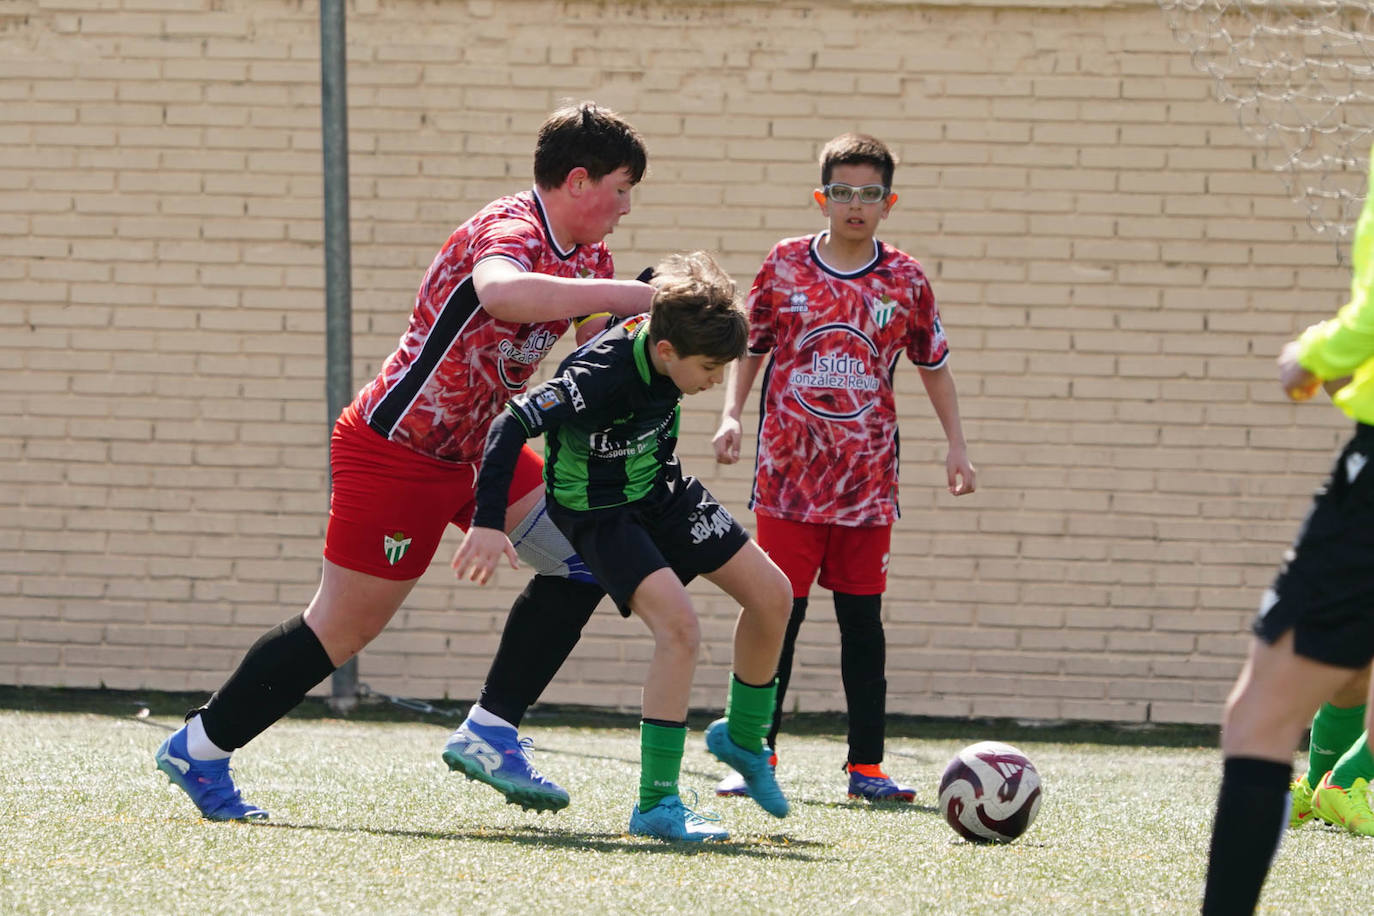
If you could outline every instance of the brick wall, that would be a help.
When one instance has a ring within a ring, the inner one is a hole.
[[[649,140],[652,168],[611,244],[626,277],[671,249],[711,248],[745,284],[773,241],[821,227],[810,198],[819,144],[845,129],[873,131],[899,151],[898,203],[882,235],[924,261],[941,303],[980,491],[957,501],[943,492],[942,439],[913,367],[900,368],[904,492],[887,601],[890,710],[917,714],[1212,722],[1240,664],[1247,620],[1347,424],[1330,407],[1287,405],[1273,384],[1273,357],[1286,338],[1341,303],[1349,275],[1332,240],[1317,235],[1149,3],[674,2],[670,3],[359,0],[348,9],[356,386],[372,376],[402,331],[420,274],[452,227],[493,196],[527,187],[533,130],[562,97],[592,97],[627,114]],[[213,689],[262,630],[303,608],[316,586],[327,503],[317,8],[274,0],[0,0],[0,460],[0,684]],[[447,568],[453,537],[388,631],[361,658],[361,680],[383,691],[467,701],[479,686],[522,574],[505,573],[487,590],[455,585]],[[550,692],[555,701],[635,708],[651,644],[643,627],[604,608]],[[815,592],[789,701],[802,710],[841,709],[836,632],[826,595]],[[749,463],[718,470],[709,457],[719,395],[686,402],[683,461],[745,519]],[[706,639],[693,705],[721,705],[734,608],[695,585]]]

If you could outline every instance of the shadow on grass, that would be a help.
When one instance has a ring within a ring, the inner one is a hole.
[[[951,719],[888,714],[886,736],[890,739],[950,739],[967,743],[989,739],[1015,743],[1019,741],[1128,746],[1181,747],[1217,747],[1218,727],[1182,724],[1057,721],[1038,722],[1006,718]],[[178,716],[203,703],[208,694],[62,688],[0,686],[0,710],[60,712],[129,716],[141,705],[157,716]],[[323,699],[310,697],[289,715],[294,718],[390,722],[426,722],[445,727],[456,727],[458,717],[421,712],[371,696],[345,717],[335,713]],[[589,707],[540,704],[530,709],[523,724],[567,728],[638,728],[638,714]],[[846,716],[836,713],[789,714],[784,721],[784,734],[816,736],[843,736],[847,731]],[[715,710],[694,710],[689,716],[689,726],[699,731],[721,714]],[[452,707],[453,701],[434,701]]]
[[[838,862],[832,857],[815,855],[807,850],[826,846],[822,843],[796,839],[783,834],[761,835],[754,838],[742,838],[737,835],[726,841],[702,843],[685,841],[673,842],[606,833],[590,834],[555,828],[528,826],[516,828],[479,827],[461,831],[415,830],[282,822],[260,822],[247,822],[242,826],[259,829],[300,830],[439,841],[473,841],[523,845],[545,849],[550,847],[599,853],[649,854],[654,855],[694,853],[773,860],[782,859],[803,862]]]
[[[938,807],[910,802],[888,801],[870,801],[847,798],[843,801],[809,798],[792,799],[794,804],[836,810],[859,810],[882,816],[941,816]]]

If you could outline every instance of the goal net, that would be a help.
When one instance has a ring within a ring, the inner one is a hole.
[[[1359,0],[1159,0],[1173,34],[1190,50],[1195,66],[1212,76],[1218,97],[1236,109],[1241,127],[1259,142],[1268,164],[1280,175],[1290,196],[1306,208],[1311,227],[1340,241],[1350,234],[1362,206],[1368,174],[1368,158],[1374,130],[1374,2]]]

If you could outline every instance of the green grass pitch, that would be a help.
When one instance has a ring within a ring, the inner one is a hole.
[[[638,750],[633,718],[543,713],[526,720],[539,768],[569,789],[573,804],[558,814],[529,814],[446,768],[438,755],[452,721],[382,707],[345,720],[308,712],[287,718],[235,757],[235,773],[247,796],[273,813],[268,824],[206,823],[153,766],[152,753],[178,720],[185,698],[147,699],[153,714],[137,719],[130,695],[5,689],[0,703],[0,913],[756,913],[1125,914],[1197,912],[1219,769],[1214,730],[1164,729],[1137,734],[1101,727],[1021,729],[1011,724],[894,721],[888,743],[887,770],[919,790],[916,805],[871,807],[845,796],[843,728],[838,718],[802,718],[784,739],[780,778],[794,806],[791,818],[774,820],[745,799],[717,799],[711,790],[723,770],[704,750],[700,729],[708,719],[694,717],[681,782],[733,832],[730,842],[703,847],[630,837],[624,831],[634,797]],[[1022,839],[1008,846],[975,846],[958,839],[935,810],[935,786],[946,761],[962,745],[981,738],[1012,741],[1032,758],[1044,779],[1045,797],[1037,821]],[[1332,828],[1312,825],[1287,836],[1261,901],[1265,912],[1358,911],[1364,894],[1339,904],[1332,895],[1363,887],[1374,845]]]

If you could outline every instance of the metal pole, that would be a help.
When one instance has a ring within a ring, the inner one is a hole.
[[[327,422],[330,428],[352,396],[351,361],[351,280],[346,69],[345,0],[321,0],[320,7],[325,278],[326,282],[326,360]],[[330,705],[336,712],[347,713],[358,704],[356,655],[333,673]]]

